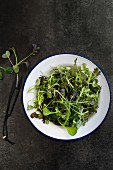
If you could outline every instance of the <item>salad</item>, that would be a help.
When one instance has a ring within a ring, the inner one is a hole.
[[[95,68],[92,72],[87,67],[85,63],[79,66],[77,64],[77,59],[73,62],[73,66],[58,66],[52,69],[52,70],[48,76],[43,76],[45,75],[40,76],[36,81],[35,85],[28,90],[28,92],[35,90],[35,99],[34,99],[32,104],[27,103],[29,104],[28,105],[27,109],[30,110],[35,108],[36,110],[35,112],[31,113],[31,118],[35,118],[42,119],[43,123],[49,124],[47,123],[52,122],[57,125],[64,127],[71,136],[74,136],[77,132],[77,131],[80,126],[84,126],[87,121],[92,114],[97,112],[97,110],[99,103],[99,93],[100,95],[101,88],[98,82],[98,77],[100,74],[99,68]]]

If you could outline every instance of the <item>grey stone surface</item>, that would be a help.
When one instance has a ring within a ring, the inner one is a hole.
[[[54,54],[65,53],[72,53],[81,55],[87,57],[100,66],[106,75],[111,86],[111,90],[113,91],[113,0],[38,0],[14,0],[10,1],[6,0],[0,0],[0,56],[4,50],[12,46],[14,46],[18,51],[20,59],[28,52],[32,43],[37,43],[40,45],[41,49],[37,56],[29,59],[30,63],[29,72],[34,65],[43,59]],[[4,114],[11,86],[13,82],[13,75],[6,75],[3,81],[0,81],[0,170],[77,170],[75,169],[84,170],[113,170],[113,106],[111,105],[110,111],[103,124],[94,132],[88,136],[79,140],[68,142],[54,140],[43,135],[33,128],[25,116],[22,104],[21,94],[20,94],[14,109],[13,114],[9,121],[10,138],[15,140],[16,144],[12,146],[2,140],[2,130]],[[0,58],[0,65],[8,64]],[[27,72],[25,76],[29,73]]]

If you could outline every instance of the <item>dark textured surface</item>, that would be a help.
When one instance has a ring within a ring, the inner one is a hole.
[[[10,1],[6,0],[0,0],[0,56],[3,51],[9,47],[14,46],[18,51],[20,59],[27,53],[32,43],[38,43],[41,47],[40,53],[36,57],[28,59],[31,63],[29,70],[29,72],[36,63],[50,55],[69,52],[69,53],[79,54],[87,57],[100,66],[105,73],[111,86],[111,90],[113,90],[113,0],[46,0],[14,0]],[[26,117],[23,110],[21,100],[21,93],[20,95],[14,109],[13,114],[9,122],[10,137],[15,140],[16,144],[12,146],[2,140],[2,129],[4,114],[3,112],[6,110],[7,97],[10,91],[13,79],[13,75],[6,75],[4,80],[0,82],[0,170],[77,170],[75,169],[84,170],[113,170],[113,108],[112,104],[108,115],[105,121],[100,128],[88,136],[76,141],[66,142],[54,140],[43,135],[34,129],[29,122]],[[7,63],[0,59],[0,65]]]

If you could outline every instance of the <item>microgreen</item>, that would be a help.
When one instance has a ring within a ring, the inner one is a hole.
[[[19,71],[19,67],[16,63],[16,65],[13,65],[13,71],[16,73],[20,72]]]
[[[2,58],[9,58],[10,57],[10,53],[11,52],[7,51],[2,55]]]
[[[28,55],[22,59],[23,60],[18,61],[18,57],[16,51],[14,47],[10,48],[8,49],[10,50],[6,50],[4,54],[2,56],[3,59],[8,59],[11,65],[12,66],[4,67],[0,66],[0,79],[3,79],[3,73],[11,73],[13,72],[17,74],[18,72],[19,74],[20,69],[21,68],[19,68],[22,63],[25,63],[26,67],[28,67],[28,63],[24,61],[26,61],[29,57],[36,55],[38,51],[40,48],[41,47],[39,47],[35,44],[31,45],[33,46],[32,50],[29,55]],[[10,59],[12,52],[15,59],[15,62],[12,61],[11,58]]]
[[[74,136],[77,132],[77,127],[68,127],[66,128],[68,132],[71,136]]]
[[[1,67],[0,65],[0,80],[4,79],[3,78],[4,73],[12,73],[13,71],[12,67]]]
[[[28,110],[30,108],[30,109],[34,108],[38,110],[40,110],[41,118],[45,124],[45,120],[49,122],[50,121],[65,128],[70,135],[72,136],[76,134],[79,127],[83,125],[84,126],[86,122],[87,122],[90,115],[97,112],[99,97],[100,92],[101,88],[99,84],[98,83],[98,79],[97,79],[100,73],[99,69],[95,68],[93,72],[88,69],[85,63],[79,66],[77,64],[77,59],[76,59],[73,66],[67,66],[63,67],[59,66],[53,69],[49,76],[42,76],[37,79],[35,85],[28,90],[29,93],[32,90],[36,90],[36,101],[35,99],[33,106],[28,106]]]
[[[5,73],[12,73],[13,71],[12,67],[6,67],[3,69]]]
[[[27,108],[27,110],[30,110],[34,108],[32,105],[28,105]]]

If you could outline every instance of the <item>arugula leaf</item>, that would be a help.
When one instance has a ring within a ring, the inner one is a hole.
[[[55,114],[53,112],[49,112],[51,111],[46,107],[44,107],[43,110],[43,115],[46,116],[47,116],[51,114]]]
[[[99,76],[100,74],[100,72],[98,68],[95,68],[93,72],[93,73],[95,76]]]

